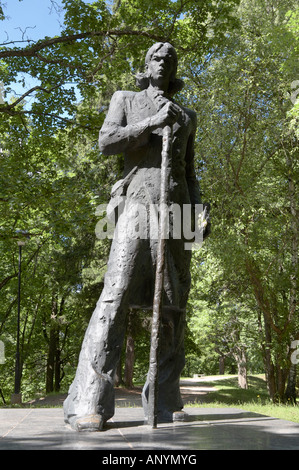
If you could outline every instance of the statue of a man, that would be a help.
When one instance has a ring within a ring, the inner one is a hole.
[[[176,78],[177,66],[176,50],[168,43],[157,43],[150,48],[145,58],[145,73],[137,76],[141,92],[119,91],[113,95],[107,115],[99,135],[99,146],[103,155],[124,154],[124,179],[116,185],[118,193],[125,197],[125,210],[118,217],[116,228],[119,234],[126,233],[127,228],[137,224],[135,206],[141,204],[148,209],[152,205],[158,205],[160,196],[162,132],[166,125],[172,126],[172,158],[168,200],[170,204],[193,205],[201,203],[200,192],[194,169],[194,140],[196,129],[196,114],[173,101],[173,95],[182,88],[183,82]],[[114,377],[119,360],[125,334],[126,316],[128,309],[153,309],[154,282],[157,251],[157,238],[149,236],[138,237],[120,236],[113,239],[102,293],[93,314],[82,345],[76,376],[64,405],[65,419],[75,430],[102,430],[105,422],[114,415]],[[185,311],[190,285],[190,269],[191,251],[185,249],[183,237],[169,237],[167,241],[167,254],[164,278],[164,290],[162,320],[162,335],[159,368],[158,421],[172,421],[173,412],[183,409],[179,385],[180,375],[184,365],[184,339]],[[148,380],[144,386],[142,395],[144,411],[147,417]]]

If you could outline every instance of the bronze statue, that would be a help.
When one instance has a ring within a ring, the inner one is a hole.
[[[157,43],[150,48],[145,58],[145,73],[137,76],[140,92],[118,91],[114,94],[99,136],[99,146],[103,155],[124,154],[124,177],[113,190],[113,194],[124,196],[124,210],[118,214],[116,230],[120,234],[126,233],[127,227],[138,227],[137,206],[143,205],[148,213],[150,206],[159,205],[160,195],[162,131],[165,126],[172,126],[172,157],[168,199],[170,204],[194,206],[201,203],[200,192],[194,169],[194,141],[196,129],[196,113],[174,102],[173,95],[182,88],[183,82],[176,78],[177,66],[176,50],[168,43]],[[104,423],[114,415],[114,377],[120,356],[125,333],[127,309],[149,309],[153,309],[154,284],[158,237],[151,237],[148,225],[146,233],[141,237],[118,236],[113,239],[102,293],[93,314],[84,338],[75,379],[64,404],[65,421],[75,429],[93,431],[102,430]],[[179,386],[180,375],[184,365],[184,339],[185,311],[190,285],[190,269],[191,251],[185,249],[185,239],[182,233],[182,237],[168,237],[165,264],[162,321],[162,335],[159,368],[158,421],[172,421],[173,412],[183,409]],[[148,379],[142,393],[144,413],[148,416]]]

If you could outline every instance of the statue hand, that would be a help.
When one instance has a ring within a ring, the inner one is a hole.
[[[172,102],[167,102],[155,116],[151,118],[152,123],[158,128],[163,127],[167,125],[173,125],[178,119],[179,115],[181,111],[179,107],[174,103]]]

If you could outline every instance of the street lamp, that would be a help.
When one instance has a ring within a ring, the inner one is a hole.
[[[22,248],[25,244],[25,241],[18,240],[17,243],[19,247],[19,252],[18,275],[18,303],[17,326],[17,343],[16,350],[15,373],[15,380],[14,393],[11,398],[11,404],[22,404],[22,396],[20,392],[21,380],[20,354],[20,323],[21,289],[21,266],[22,252]]]

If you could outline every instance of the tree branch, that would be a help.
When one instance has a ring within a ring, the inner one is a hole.
[[[55,89],[61,86],[63,84],[61,83],[60,83],[49,89],[41,87],[42,86],[36,86],[32,88],[26,92],[14,102],[8,105],[2,106],[0,106],[0,112],[5,112],[9,111],[19,104],[21,102],[28,96],[35,91],[39,90],[43,91],[47,93],[50,93]]]
[[[90,31],[83,33],[76,34],[65,36],[56,37],[42,40],[28,47],[20,49],[16,49],[0,50],[0,58],[21,57],[33,57],[37,55],[39,51],[40,51],[57,44],[70,43],[74,42],[78,40],[86,39],[96,37],[115,36],[119,37],[126,36],[141,36],[149,38],[154,40],[161,41],[165,38],[145,31],[129,30],[103,30],[101,31]]]

